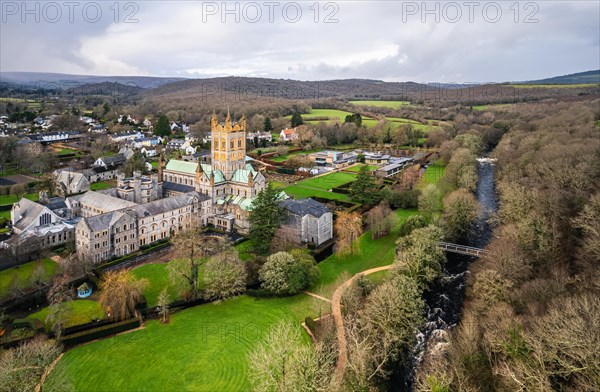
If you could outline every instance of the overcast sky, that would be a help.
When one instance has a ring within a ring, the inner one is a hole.
[[[314,7],[315,1],[229,2],[225,13],[223,2],[165,1],[120,2],[116,8],[113,2],[74,2],[73,6],[61,2],[29,2],[25,10],[22,2],[0,0],[0,71],[25,71],[104,75],[134,75],[204,77],[236,75],[309,80],[364,78],[392,81],[439,82],[492,82],[530,80],[600,68],[600,1],[567,1],[505,2],[427,2],[425,11],[422,2],[356,1],[320,2]]]

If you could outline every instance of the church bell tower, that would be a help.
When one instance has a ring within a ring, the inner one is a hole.
[[[224,175],[226,180],[231,180],[235,170],[245,168],[246,144],[246,122],[245,115],[242,116],[239,122],[232,122],[229,110],[224,124],[218,123],[217,116],[213,113],[211,124],[212,141],[211,145],[212,167],[215,170],[220,170]]]

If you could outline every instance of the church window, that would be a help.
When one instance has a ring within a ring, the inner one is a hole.
[[[233,149],[234,147],[234,142],[232,139],[230,142],[230,148]]]
[[[238,139],[238,148],[241,148],[242,146],[242,139]]]

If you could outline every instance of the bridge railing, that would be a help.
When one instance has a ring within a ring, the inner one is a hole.
[[[438,242],[438,245],[446,251],[454,253],[476,256],[478,257],[486,253],[484,249],[463,245],[444,242]]]

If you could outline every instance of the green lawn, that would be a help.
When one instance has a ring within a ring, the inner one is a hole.
[[[441,124],[445,124],[443,121],[427,120],[427,124],[423,124],[417,121],[411,119],[394,117],[390,117],[386,119],[391,121],[393,126],[398,127],[405,124],[410,124],[416,130],[420,130],[425,133],[429,132],[433,130],[438,130],[442,129]]]
[[[417,187],[422,188],[429,184],[436,184],[443,178],[446,168],[440,164],[436,163],[429,165],[425,171],[425,172],[421,178],[419,183]]]
[[[11,211],[9,210],[5,210],[7,211],[0,211],[0,218],[4,218],[8,220],[12,219],[11,218]]]
[[[51,279],[57,271],[58,267],[57,263],[50,259],[46,258],[38,261],[28,263],[2,271],[0,271],[0,297],[4,296],[10,291],[11,283],[15,278],[19,288],[25,288],[31,285],[30,280],[34,270],[40,265],[43,271],[42,280],[46,282],[50,281]]]
[[[59,150],[58,149],[57,154],[61,155],[66,154],[78,153],[77,152],[78,150],[71,148],[63,148]]]
[[[148,280],[148,285],[143,293],[146,299],[148,307],[157,305],[159,295],[166,286],[171,302],[178,299],[178,293],[176,289],[172,284],[169,278],[169,274],[167,268],[168,264],[146,264],[132,270],[132,274],[137,278],[140,279],[144,278]]]
[[[388,101],[366,100],[352,100],[348,102],[355,105],[381,107],[397,109],[403,106],[408,106],[412,104],[408,101]]]
[[[13,204],[21,199],[22,198],[17,196],[17,195],[12,194],[10,195],[4,195],[0,196],[0,205],[9,205]],[[31,194],[26,194],[21,196],[33,201],[38,201],[39,199],[39,194],[37,193],[29,193]]]
[[[102,320],[105,315],[101,305],[97,302],[89,300],[83,300],[79,299],[79,300],[70,301],[66,303],[67,311],[67,319],[65,323],[65,328],[88,323],[95,319]],[[47,307],[37,312],[32,314],[28,317],[40,320],[46,329],[50,330],[51,326],[45,321],[48,314],[49,308]]]
[[[110,180],[106,180],[108,181],[102,181],[90,184],[90,189],[93,191],[102,190],[112,188],[116,186],[115,182]]]
[[[248,240],[235,245],[235,247],[238,252],[239,256],[242,261],[249,261],[253,259],[253,255],[251,253],[251,248],[253,247],[253,243],[252,240]]]
[[[402,222],[407,218],[418,213],[417,210],[396,210],[394,212],[398,218],[397,223],[391,233],[384,237],[372,240],[370,231],[365,232],[359,239],[355,247],[355,253],[343,255],[334,254],[323,261],[318,266],[321,272],[320,279],[311,290],[327,297],[331,296],[336,287],[336,281],[341,274],[345,272],[351,276],[357,273],[368,269],[391,264],[394,260],[396,248],[396,241],[398,237],[398,231]]]
[[[315,189],[307,188],[295,185],[291,185],[284,189],[287,194],[296,198],[302,198],[317,197],[325,199],[343,201],[350,201],[349,195]]]
[[[333,109],[313,109],[307,114],[302,114],[303,121],[307,123],[316,124],[320,122],[331,122],[338,121],[343,123],[345,120],[345,116],[353,114],[350,112],[341,110]],[[378,120],[363,116],[363,124],[367,127],[371,127],[377,124]],[[291,115],[284,117],[289,120],[291,119]]]
[[[372,171],[377,169],[379,167],[375,165],[367,165],[363,164],[361,165],[355,165],[344,169],[344,170],[349,171],[356,172],[358,173],[363,166],[366,166],[369,171]]]
[[[274,188],[284,188],[288,186],[288,184],[284,182],[280,181],[269,181],[269,183],[271,183]]]
[[[53,382],[58,377],[63,376],[73,383],[76,391],[249,391],[247,354],[263,339],[270,327],[282,320],[293,320],[301,330],[300,322],[307,316],[317,317],[329,312],[329,305],[306,295],[302,294],[292,297],[273,299],[256,299],[245,295],[218,303],[202,305],[175,313],[167,326],[155,321],[147,322],[144,329],[84,345],[66,352],[53,371],[44,386],[44,390],[54,390]],[[309,344],[309,337],[303,334],[303,344]]]
[[[356,175],[348,173],[338,172],[333,173],[329,174],[323,176],[311,178],[298,182],[297,185],[308,188],[314,188],[318,189],[327,190],[331,189],[355,180]]]

